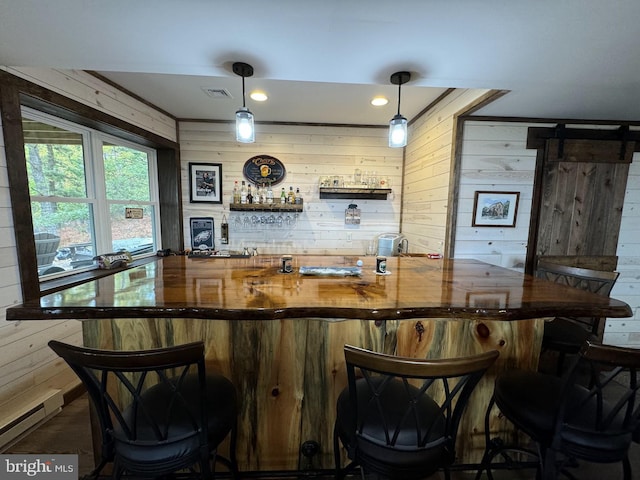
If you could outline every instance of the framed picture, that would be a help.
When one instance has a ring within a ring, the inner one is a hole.
[[[210,203],[222,203],[222,165],[210,163],[189,163],[189,177],[190,199],[191,203],[201,202]]]
[[[476,191],[475,194],[472,223],[472,226],[499,227],[515,227],[520,192]]]
[[[214,219],[211,217],[190,217],[191,245],[193,250],[213,250],[215,246],[214,241]]]

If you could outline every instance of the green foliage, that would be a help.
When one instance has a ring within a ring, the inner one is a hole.
[[[86,199],[84,159],[82,144],[54,144],[30,143],[25,145],[29,183],[29,192],[32,197],[45,197],[52,196],[69,198]],[[148,164],[146,153],[125,147],[105,144],[103,151],[107,198],[112,200],[145,201],[150,200]],[[90,220],[90,206],[84,203],[76,203],[37,201],[31,203],[35,231],[57,231],[59,226],[73,224],[75,228],[89,234],[88,227]]]
[[[148,162],[146,153],[125,147],[112,145],[104,145],[103,152],[107,198],[113,200],[150,201],[149,183]]]
[[[86,193],[82,145],[46,144],[25,144],[25,151],[27,162],[27,169],[29,180],[29,191],[31,196],[57,196],[73,198],[86,198]]]
[[[90,215],[89,210],[90,206],[86,204],[57,202],[31,202],[32,214],[34,228],[34,232],[46,231],[49,232],[59,232],[60,227],[71,227],[78,233],[89,234]]]

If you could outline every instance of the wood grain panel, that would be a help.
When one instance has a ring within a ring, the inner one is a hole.
[[[632,315],[629,306],[617,300],[558,285],[503,268],[470,259],[434,260],[421,256],[388,257],[387,266],[392,275],[382,277],[375,274],[375,257],[365,257],[361,275],[344,277],[302,275],[298,272],[288,275],[279,274],[279,257],[259,256],[244,258],[193,259],[182,256],[158,258],[152,262],[42,297],[39,304],[25,304],[7,309],[7,318],[13,320],[85,318],[157,318],[169,314],[180,318],[270,320],[311,317],[386,320],[427,317],[432,318],[488,318],[506,321],[562,315],[623,317]],[[299,266],[343,267],[355,265],[357,256],[297,256],[295,260]],[[495,302],[479,302],[483,294],[494,295]]]
[[[540,257],[540,260],[543,260],[558,264],[603,271],[612,271],[616,270],[618,257],[616,256],[598,256],[594,257],[588,256],[574,256],[560,255],[558,256],[550,256]]]
[[[501,357],[477,388],[461,424],[458,446],[459,462],[479,461],[484,446],[483,427],[484,412],[492,391],[495,375],[506,368],[536,368],[540,342],[540,320],[530,320],[511,323],[486,321],[422,319],[394,321],[345,320],[328,321],[308,318],[264,322],[247,320],[228,321],[158,318],[154,319],[115,319],[111,321],[87,321],[83,323],[86,345],[94,348],[143,349],[203,340],[206,346],[207,368],[227,375],[237,388],[239,401],[238,442],[237,453],[241,470],[294,470],[308,466],[300,451],[302,442],[315,440],[320,446],[319,454],[312,459],[314,468],[331,468],[333,461],[332,438],[337,396],[347,385],[342,346],[349,344],[381,352],[416,358],[443,358],[470,355],[494,349],[501,351]],[[491,423],[498,429],[510,430],[497,416]],[[228,442],[221,447],[223,452],[228,451]]]
[[[547,161],[552,162],[562,161],[567,162],[590,163],[630,163],[632,158],[635,147],[635,141],[626,142],[613,140],[591,139],[562,139],[552,138],[547,141]]]
[[[417,319],[402,321],[399,327],[396,355],[414,358],[447,358],[468,356],[496,349],[500,352],[500,356],[494,365],[481,380],[471,398],[461,422],[457,442],[458,460],[462,462],[479,462],[484,448],[484,421],[486,409],[492,393],[495,377],[501,372],[512,368],[537,369],[544,319],[507,323],[488,320],[465,320],[451,321],[443,319]],[[512,427],[495,411],[491,421],[492,432],[508,432],[512,435]]]
[[[593,142],[588,142],[591,154],[568,153],[573,161],[548,161],[544,167],[537,246],[537,256],[586,256],[594,258],[600,256],[615,256],[618,243],[618,233],[621,221],[622,208],[628,172],[628,164],[622,163],[616,157],[607,161],[601,155],[612,150],[598,150]],[[547,155],[552,155],[548,150],[558,148],[557,142],[549,140]],[[596,158],[596,162],[578,162],[577,158]]]
[[[20,67],[8,67],[7,71],[15,75],[79,102],[93,107],[128,123],[134,123],[139,126],[173,141],[177,140],[175,120],[157,109],[142,103],[87,72],[79,70],[67,70],[44,68]]]
[[[302,442],[311,440],[317,442],[320,446],[318,457],[313,459],[314,465],[329,468],[333,465],[333,422],[335,418],[337,397],[347,384],[343,348],[345,344],[358,346],[380,352],[393,353],[393,346],[385,346],[385,322],[365,321],[354,320],[329,322],[311,319],[302,319],[298,321],[308,322],[307,352],[304,361],[305,368],[304,381],[305,386],[300,439]],[[304,468],[306,459],[300,457],[300,466]],[[343,460],[347,456],[343,451]]]
[[[454,118],[484,95],[488,91],[470,89],[453,91],[433,108],[427,111],[411,125],[411,140],[406,149],[404,171],[404,189],[402,193],[402,207],[401,230],[409,239],[409,251],[418,253],[435,252],[444,252],[448,250],[446,243],[447,220],[457,208],[457,199],[450,196],[450,192],[455,190],[457,182],[453,174],[457,143],[456,139]],[[415,222],[411,219],[424,211],[424,204],[419,201],[420,196],[428,198],[427,202],[434,204],[433,212],[443,214],[433,216],[422,222]],[[437,184],[422,181],[433,176],[434,170],[440,173]]]

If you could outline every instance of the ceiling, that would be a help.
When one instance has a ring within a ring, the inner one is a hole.
[[[242,101],[241,79],[232,73],[231,64],[239,60],[254,66],[254,76],[246,79],[247,92],[260,88],[270,96],[267,102],[246,101],[258,121],[269,121],[385,125],[396,112],[398,88],[389,82],[391,73],[405,69],[412,73],[412,80],[402,87],[401,112],[410,120],[448,88],[502,89],[511,91],[477,113],[484,115],[547,118],[640,121],[640,2],[636,0],[528,0],[511,1],[501,0],[245,0],[241,1],[205,0],[0,0],[0,65],[88,70],[97,72],[176,117],[187,119],[231,120]],[[202,88],[226,89],[233,98],[213,99]],[[368,103],[374,95],[387,95],[390,104],[375,108]]]

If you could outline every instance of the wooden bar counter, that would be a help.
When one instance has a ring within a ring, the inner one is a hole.
[[[238,456],[241,470],[295,470],[307,467],[308,460],[300,454],[300,445],[309,439],[320,443],[320,453],[312,458],[313,468],[332,467],[332,434],[336,397],[347,384],[342,347],[346,343],[396,355],[425,358],[468,355],[494,349],[500,350],[500,358],[475,391],[460,428],[458,443],[459,462],[478,462],[484,445],[483,418],[496,373],[508,368],[537,368],[544,319],[558,315],[632,316],[629,306],[622,302],[547,282],[474,260],[434,260],[423,257],[388,257],[388,275],[375,275],[375,257],[363,257],[362,276],[304,276],[297,272],[300,266],[354,267],[358,258],[341,256],[294,256],[294,273],[280,274],[280,256],[257,256],[245,258],[205,258],[168,257],[43,297],[39,304],[8,308],[7,320],[83,319],[84,343],[91,347],[128,350],[176,344],[203,339],[206,344],[207,368],[219,370],[230,378],[238,389],[240,401]],[[496,416],[492,422],[492,431],[510,434],[510,427]]]

